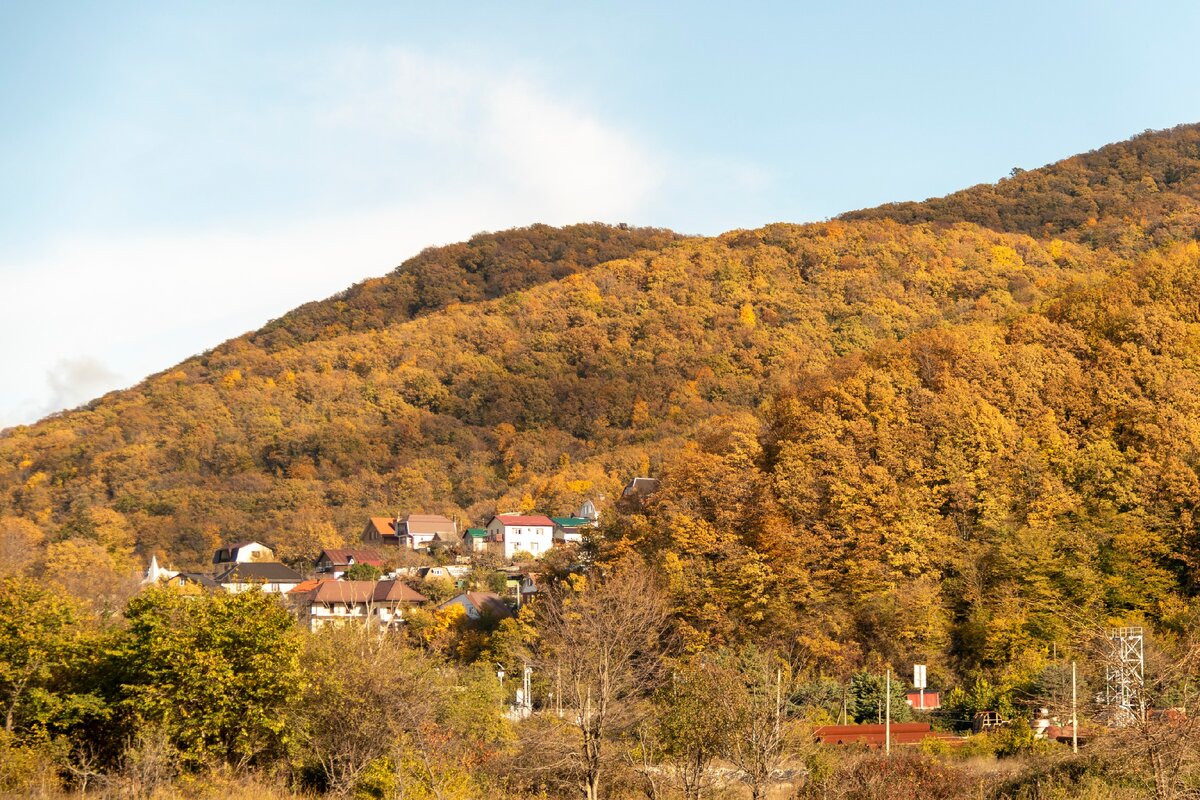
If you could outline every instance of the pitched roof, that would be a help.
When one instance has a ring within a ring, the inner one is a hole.
[[[481,614],[497,617],[513,617],[512,611],[499,595],[492,592],[465,592],[442,603],[438,608],[443,609],[459,602],[466,602],[478,609]]]
[[[435,534],[445,532],[453,532],[456,526],[453,521],[441,515],[429,514],[410,514],[401,521],[408,535],[421,534]]]
[[[195,572],[180,572],[170,579],[172,581],[177,581],[181,583],[193,583],[209,589],[215,589],[219,586],[212,576],[205,573]]]
[[[334,566],[342,566],[349,565],[352,558],[354,563],[363,563],[378,567],[383,565],[384,559],[377,551],[367,548],[360,549],[346,548],[330,548],[322,550],[318,558],[318,563],[322,557],[327,557]]]
[[[516,515],[500,514],[493,518],[500,520],[503,525],[508,526],[538,526],[553,527],[554,523],[550,518],[542,515]]]
[[[354,581],[322,580],[311,594],[312,602],[319,602],[367,603],[373,600],[376,582],[372,581]]]
[[[395,537],[396,533],[392,519],[387,517],[370,517],[368,523],[369,526],[374,528],[377,534],[383,537]]]
[[[658,487],[659,483],[658,479],[646,477],[634,477],[624,488],[622,492],[623,496],[638,495],[647,495],[656,491]]]
[[[300,583],[303,579],[302,575],[283,564],[278,562],[237,562],[214,579],[220,584],[261,582],[276,583]]]
[[[565,528],[574,528],[592,525],[592,520],[586,518],[576,517],[551,517],[551,519],[557,526]]]
[[[464,535],[476,538],[483,538],[489,534],[485,528],[467,528]]]
[[[377,583],[374,595],[375,601],[422,603],[429,601],[426,597],[399,580],[382,580]]]
[[[327,602],[356,603],[361,604],[387,602],[404,602],[417,603],[426,602],[427,598],[401,582],[393,580],[376,581],[353,581],[321,580],[311,592],[310,597],[312,602]]]
[[[323,579],[307,579],[298,584],[286,593],[290,595],[298,595],[312,592],[319,584],[323,582]]]

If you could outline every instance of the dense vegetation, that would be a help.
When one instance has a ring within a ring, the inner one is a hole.
[[[441,512],[475,523],[497,508],[569,513],[586,496],[601,501],[604,528],[582,555],[608,569],[634,558],[647,564],[665,588],[674,658],[743,663],[757,647],[782,659],[806,693],[846,686],[855,674],[924,661],[938,687],[961,686],[960,709],[1019,705],[1042,697],[1064,654],[1084,654],[1088,634],[1110,623],[1146,625],[1163,652],[1186,652],[1198,611],[1200,424],[1200,126],[1141,137],[938,200],[888,206],[813,225],[775,225],[706,239],[596,225],[501,232],[424,253],[386,278],[367,282],[77,410],[0,434],[0,570],[62,586],[103,626],[137,631],[137,610],[124,611],[133,569],[152,553],[181,567],[200,565],[221,541],[258,537],[297,563],[358,534],[368,513]],[[429,621],[424,645],[462,666],[498,656],[488,637],[451,636]],[[636,473],[660,476],[661,490],[640,507],[614,504],[622,484]]]

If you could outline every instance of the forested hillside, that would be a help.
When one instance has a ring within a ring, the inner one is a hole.
[[[992,185],[982,185],[922,202],[895,203],[842,215],[847,220],[888,218],[903,222],[973,222],[995,230],[1020,232],[1039,237],[1058,237],[1124,253],[1195,237],[1200,227],[1200,125],[1183,125],[1167,131],[1152,132],[1035,170],[1014,169],[1010,177]]]
[[[1200,459],[1200,253],[1193,241],[1200,219],[1200,129],[1189,127],[1143,137],[937,201],[886,207],[818,225],[775,225],[706,239],[596,225],[525,229],[426,252],[388,276],[315,304],[81,409],[0,434],[0,511],[28,569],[84,587],[156,553],[178,566],[199,565],[220,541],[258,537],[294,560],[358,534],[366,515],[427,511],[478,521],[497,508],[567,513],[586,497],[600,499],[607,524],[595,557],[609,561],[634,548],[669,576],[686,635],[694,646],[748,636],[777,640],[817,668],[853,669],[883,659],[926,658],[935,672],[1026,669],[1059,634],[1064,609],[1091,619],[1142,619],[1168,630],[1188,610],[1200,548],[1194,517]],[[634,474],[658,474],[663,488],[639,514],[614,514],[612,500]]]

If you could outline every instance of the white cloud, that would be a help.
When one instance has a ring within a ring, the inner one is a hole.
[[[343,53],[299,79],[312,80],[306,108],[294,110],[315,133],[315,149],[330,146],[329,159],[350,184],[377,179],[376,168],[396,184],[390,198],[354,213],[264,225],[242,222],[239,231],[159,232],[107,237],[60,231],[56,243],[22,259],[0,258],[0,426],[32,421],[34,417],[120,386],[120,376],[144,376],[256,326],[296,305],[334,293],[359,279],[384,273],[423,247],[463,239],[476,232],[541,222],[560,224],[598,219],[635,220],[663,179],[659,157],[634,137],[572,103],[561,101],[526,77],[470,68],[406,51]],[[52,382],[39,380],[52,368]]]
[[[98,359],[88,356],[61,360],[45,374],[50,393],[48,405],[49,410],[73,407],[86,402],[121,380],[120,376],[112,372]]]

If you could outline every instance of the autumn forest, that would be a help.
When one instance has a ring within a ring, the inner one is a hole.
[[[852,676],[928,663],[931,685],[991,693],[968,711],[1037,697],[1065,653],[1083,651],[1085,633],[1115,625],[1144,625],[1162,659],[1189,647],[1200,612],[1200,125],[1145,135],[942,198],[857,211],[815,224],[776,224],[704,238],[624,225],[530,226],[425,251],[383,277],[370,279],[82,407],[0,433],[0,577],[55,586],[97,633],[121,627],[125,650],[148,647],[149,608],[178,601],[134,593],[150,556],[179,569],[205,569],[214,549],[237,539],[268,542],[284,562],[304,569],[321,549],[355,543],[368,516],[438,513],[475,526],[508,509],[569,516],[587,498],[601,507],[600,526],[572,563],[547,562],[545,571],[580,593],[578,566],[655,583],[671,658],[752,659],[769,652],[786,664],[800,704],[806,692],[829,691],[811,703],[837,718],[837,688]],[[469,670],[537,640],[537,622],[523,615],[497,639],[422,640],[433,652]],[[617,502],[633,476],[656,476],[660,489],[639,505]],[[452,729],[471,719],[444,686],[433,700]],[[305,645],[308,663],[334,658],[319,645]],[[532,778],[520,791],[557,791]],[[65,716],[45,730],[70,731]]]

